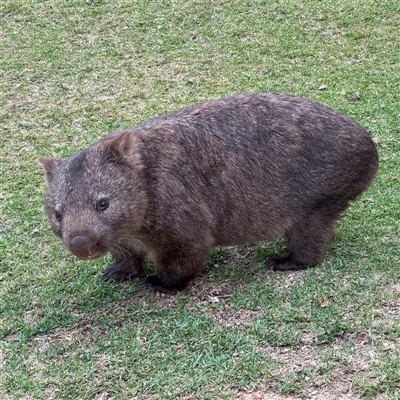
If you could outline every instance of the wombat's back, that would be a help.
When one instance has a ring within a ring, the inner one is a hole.
[[[285,94],[272,92],[266,93],[238,95],[185,108],[154,119],[136,127],[131,132],[143,141],[143,159],[148,166],[151,176],[160,177],[155,196],[164,196],[162,203],[182,214],[182,210],[187,209],[204,229],[210,220],[209,230],[214,232],[216,245],[262,240],[269,240],[283,234],[300,215],[310,215],[314,210],[322,207],[327,212],[336,215],[369,186],[374,178],[378,167],[378,159],[375,145],[365,129],[348,117],[322,104]],[[176,222],[182,219],[173,212],[171,216]]]

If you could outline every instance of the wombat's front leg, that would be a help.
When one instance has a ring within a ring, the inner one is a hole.
[[[150,276],[145,280],[145,284],[153,289],[153,290],[161,292],[167,292],[183,290],[189,281],[201,273],[203,269],[208,255],[209,248],[200,250],[198,249],[188,249],[184,252],[170,250],[158,256],[155,260],[156,274]]]
[[[130,250],[122,253],[113,254],[116,260],[105,269],[103,273],[103,280],[106,281],[120,281],[120,282],[136,277],[141,274],[144,259],[143,255],[135,252],[135,251]]]

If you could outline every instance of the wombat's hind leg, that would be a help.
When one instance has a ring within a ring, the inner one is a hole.
[[[301,270],[318,265],[321,261],[325,250],[328,244],[334,238],[334,220],[326,221],[325,216],[312,215],[305,221],[301,221],[286,232],[287,246],[290,253],[285,257],[277,257],[271,258],[267,261],[267,265],[273,270]]]
[[[120,281],[120,282],[136,277],[141,273],[144,259],[144,256],[140,254],[134,252],[130,252],[123,255],[119,254],[115,255],[116,261],[108,266],[103,273],[103,280],[106,281]]]

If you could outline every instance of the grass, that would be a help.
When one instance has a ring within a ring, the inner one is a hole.
[[[392,399],[399,399],[400,301],[400,200],[399,51],[398,36],[399,6],[397,1],[231,1],[72,1],[3,0],[0,5],[0,69],[1,73],[0,112],[0,397],[7,399],[32,398],[77,399],[125,399],[210,398],[231,399],[257,392],[266,398],[282,395],[308,397],[317,394],[329,400],[342,395]],[[349,115],[366,127],[378,144],[381,165],[377,183],[354,204],[338,224],[337,234],[320,267],[303,272],[271,273],[262,265],[265,257],[284,251],[283,241],[213,250],[206,275],[196,280],[187,291],[174,295],[160,295],[141,290],[139,280],[121,284],[102,283],[100,273],[110,259],[82,263],[68,253],[50,231],[42,206],[45,186],[37,158],[41,155],[70,156],[116,127],[130,127],[162,113],[201,101],[240,92],[281,90],[320,101]]]

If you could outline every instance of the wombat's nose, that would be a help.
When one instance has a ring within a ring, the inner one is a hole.
[[[92,248],[95,243],[88,237],[86,236],[81,236],[79,235],[72,238],[69,243],[69,248],[74,254],[80,258],[84,259],[91,258],[92,254]]]

